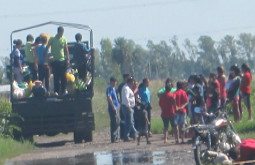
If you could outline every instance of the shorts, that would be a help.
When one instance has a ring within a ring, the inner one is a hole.
[[[174,123],[176,124],[174,125],[183,126],[185,123],[185,113],[177,113],[175,117]]]
[[[175,117],[162,117],[164,128],[164,130],[168,130],[169,126],[169,122],[170,123],[172,128],[175,127]]]

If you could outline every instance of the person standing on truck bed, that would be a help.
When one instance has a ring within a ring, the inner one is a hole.
[[[76,67],[78,70],[78,75],[80,79],[85,80],[87,74],[86,57],[86,56],[89,51],[88,47],[83,43],[81,42],[82,40],[82,35],[79,33],[78,32],[75,36],[76,42],[74,46],[74,60]]]
[[[118,100],[116,90],[115,88],[117,81],[114,77],[111,77],[110,80],[110,86],[107,88],[106,93],[108,104],[108,110],[110,118],[110,127],[111,143],[113,143],[117,141],[119,137],[119,118],[119,112],[120,104]]]
[[[33,40],[34,42],[34,37],[30,34],[28,34],[26,38],[26,42],[27,40],[25,47],[25,61],[28,66],[31,73],[29,79],[33,81],[37,80],[37,69],[35,63],[34,47]]]
[[[21,83],[23,81],[22,68],[22,64],[23,56],[20,51],[20,50],[22,46],[22,41],[19,39],[13,41],[14,45],[14,48],[11,54],[12,64],[13,66],[14,80],[18,82],[16,83]]]
[[[66,69],[70,62],[69,55],[69,53],[67,45],[67,41],[65,37],[63,37],[64,32],[64,28],[61,26],[59,26],[57,30],[57,34],[49,40],[49,41],[45,52],[46,54],[51,46],[51,56],[53,57],[52,68],[54,79],[54,89],[55,95],[61,94],[65,94],[67,93],[66,88],[66,80],[65,73]]]
[[[38,67],[38,76],[40,81],[45,81],[45,86],[47,90],[48,93],[49,91],[49,81],[50,73],[48,63],[48,58],[47,54],[43,53],[46,51],[47,38],[45,37],[40,37],[40,40],[38,45],[35,49],[35,52],[36,64]]]

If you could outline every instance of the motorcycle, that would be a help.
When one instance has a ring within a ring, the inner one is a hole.
[[[203,115],[205,119],[205,123],[192,125],[184,129],[193,129],[195,134],[194,133],[193,142],[193,147],[195,161],[197,165],[210,164],[214,164],[215,154],[210,154],[213,153],[222,153],[228,156],[228,152],[239,144],[241,143],[241,139],[235,131],[231,122],[228,118],[228,116],[226,110],[226,104],[222,107],[218,108],[218,111],[216,115],[210,114]]]

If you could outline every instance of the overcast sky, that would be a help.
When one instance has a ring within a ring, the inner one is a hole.
[[[227,34],[236,35],[242,32],[248,32],[255,33],[255,0],[138,0],[95,0],[91,1],[87,0],[43,0],[39,1],[31,0],[14,0],[8,1],[4,0],[0,0],[0,20],[1,24],[0,37],[0,56],[5,56],[9,54],[10,48],[10,35],[11,31],[21,28],[49,21],[55,21],[88,24],[94,31],[94,42],[95,47],[99,47],[101,38],[107,38],[114,39],[121,36],[128,39],[132,39],[137,43],[145,46],[148,40],[151,39],[156,42],[160,40],[167,40],[175,34],[181,40],[189,38],[195,41],[202,35],[210,35],[216,40]],[[55,35],[55,29],[45,27],[36,31],[28,32],[15,36],[25,41],[26,33],[32,33],[36,36],[43,32],[46,32]],[[69,41],[74,39],[75,30],[71,32],[66,33]]]

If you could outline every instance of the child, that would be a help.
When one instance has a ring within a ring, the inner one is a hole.
[[[45,86],[48,92],[49,92],[49,84],[50,70],[48,64],[48,57],[46,51],[47,38],[45,37],[39,37],[35,39],[38,44],[35,50],[35,62],[38,68],[38,70],[39,80],[43,82],[44,80],[45,82]]]
[[[139,120],[137,124],[138,136],[137,141],[137,145],[140,145],[140,140],[141,136],[145,136],[147,143],[148,144],[150,144],[149,137],[148,127],[150,123],[149,124],[148,116],[147,112],[144,106],[145,105],[139,105],[139,110],[137,110],[137,116],[138,120]]]

